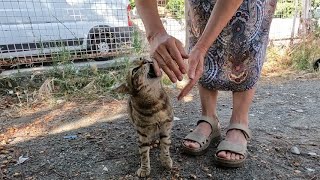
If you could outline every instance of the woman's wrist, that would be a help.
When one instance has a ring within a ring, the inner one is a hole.
[[[167,32],[163,29],[164,30],[159,30],[151,32],[150,31],[147,35],[147,39],[149,43],[150,42],[154,40],[156,38],[154,37],[160,36],[167,35]]]
[[[210,46],[206,46],[206,45],[200,43],[196,43],[196,44],[193,49],[200,51],[200,53],[204,54],[204,56],[207,52]]]

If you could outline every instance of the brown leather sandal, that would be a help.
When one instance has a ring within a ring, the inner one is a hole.
[[[211,133],[208,137],[198,132],[193,131],[193,132],[190,133],[183,139],[182,144],[182,149],[184,153],[192,155],[200,155],[204,154],[207,150],[209,146],[212,141],[216,141],[216,142],[220,140],[221,136],[220,128],[218,120],[216,116],[216,120],[213,119],[209,117],[203,116],[202,116],[200,120],[197,123],[197,125],[202,122],[206,122],[210,124],[211,126]],[[190,147],[185,146],[184,141],[185,141],[188,140],[196,142],[200,144],[200,148],[195,149],[193,148],[188,148]]]
[[[242,167],[247,157],[247,145],[243,144],[238,144],[232,143],[226,140],[224,140],[220,142],[217,148],[217,150],[214,157],[217,165],[225,167],[234,167],[232,168]],[[230,124],[230,125],[227,130],[227,132],[234,129],[239,130],[243,133],[247,141],[251,138],[251,131],[245,126],[241,124]],[[228,160],[217,156],[218,153],[222,151],[227,151],[235,153],[241,155],[245,156],[244,157],[243,159],[235,160]]]

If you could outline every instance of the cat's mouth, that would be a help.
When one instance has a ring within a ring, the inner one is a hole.
[[[153,64],[154,63],[148,63],[149,65],[149,70],[147,74],[147,77],[150,78],[157,78],[157,76],[154,69]]]

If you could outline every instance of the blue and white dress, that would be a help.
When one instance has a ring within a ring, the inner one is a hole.
[[[244,91],[250,89],[255,85],[259,78],[265,57],[268,40],[270,26],[276,6],[277,0],[244,0],[239,8],[230,21],[220,34],[217,39],[208,50],[205,60],[204,74],[199,81],[200,85],[211,90],[238,91]],[[217,0],[188,0],[187,17],[188,42],[189,50],[190,51],[197,41],[202,33],[211,14],[211,12]]]

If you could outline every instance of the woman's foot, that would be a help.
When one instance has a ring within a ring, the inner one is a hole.
[[[211,131],[211,126],[210,124],[205,122],[202,122],[198,124],[196,128],[193,132],[197,132],[205,136],[205,137],[209,137],[209,134],[210,136],[212,129]],[[184,140],[183,142],[185,146],[190,148],[191,149],[198,149],[200,148],[200,144],[197,142],[189,140]]]
[[[200,155],[204,154],[207,150],[211,142],[211,141],[215,141],[220,139],[221,135],[219,122],[217,118],[211,118],[206,116],[202,116],[198,122],[197,124],[198,124],[195,130],[191,132],[183,139],[182,144],[182,150],[186,153],[192,155]]]
[[[233,129],[231,130],[229,130],[226,135],[225,140],[229,141],[230,143],[237,144],[247,145],[247,141],[244,135],[241,131],[242,130]],[[244,156],[239,154],[228,151],[221,151],[217,153],[217,155],[218,157],[223,158],[227,160],[236,160],[243,159],[244,157]]]

